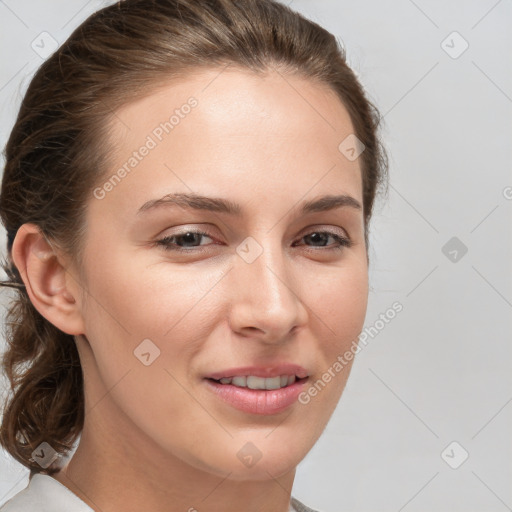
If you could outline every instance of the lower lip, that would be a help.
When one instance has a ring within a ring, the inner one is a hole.
[[[276,414],[285,410],[297,401],[298,397],[304,386],[306,379],[300,380],[290,385],[283,388],[272,390],[255,390],[247,388],[239,387],[229,384],[221,384],[218,382],[210,379],[206,379],[209,388],[219,397],[227,403],[239,410],[248,413],[263,415],[267,415]]]

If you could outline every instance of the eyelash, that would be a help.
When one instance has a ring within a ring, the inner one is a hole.
[[[212,238],[209,234],[202,231],[187,230],[181,233],[167,236],[155,242],[154,245],[160,246],[165,250],[185,253],[188,252],[195,252],[195,249],[198,249],[202,246],[198,246],[187,249],[178,246],[171,241],[173,239],[182,237],[191,234]],[[327,250],[341,250],[352,247],[353,243],[350,239],[339,235],[330,231],[313,231],[302,236],[301,239],[314,234],[321,234],[331,236],[337,243],[334,247],[328,246],[319,246],[319,248],[327,247]]]

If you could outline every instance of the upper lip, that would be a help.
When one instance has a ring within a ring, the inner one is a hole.
[[[275,377],[285,375],[294,375],[298,378],[303,378],[308,376],[308,371],[300,365],[288,363],[283,364],[263,366],[248,366],[231,368],[215,372],[207,375],[206,378],[217,380],[224,378],[239,376],[251,376],[267,378]]]

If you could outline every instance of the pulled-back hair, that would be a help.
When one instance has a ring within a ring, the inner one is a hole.
[[[83,249],[85,208],[94,188],[109,172],[108,130],[116,109],[151,92],[159,86],[184,77],[192,70],[229,66],[260,72],[275,68],[284,73],[295,74],[328,86],[334,91],[349,112],[356,136],[366,147],[360,157],[362,173],[365,238],[368,249],[368,226],[377,192],[387,180],[387,159],[377,134],[381,117],[346,62],[344,49],[328,31],[274,0],[124,0],[96,12],[77,28],[60,48],[42,64],[29,84],[4,152],[6,161],[0,197],[0,218],[8,232],[7,257],[1,264],[9,279],[2,284],[13,288],[6,316],[5,333],[7,347],[2,360],[3,370],[10,382],[9,396],[5,404],[0,432],[0,445],[18,461],[35,472],[53,473],[59,470],[52,465],[44,469],[32,458],[32,452],[45,441],[60,455],[67,454],[82,431],[84,419],[83,374],[74,337],[61,331],[42,316],[32,304],[11,255],[13,239],[23,223],[34,223],[47,239],[70,255],[79,267]]]

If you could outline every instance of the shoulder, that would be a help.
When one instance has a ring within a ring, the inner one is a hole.
[[[90,512],[93,510],[81,500],[65,486],[51,476],[42,474],[34,474],[30,479],[26,488],[22,490],[0,507],[0,512]]]
[[[305,505],[294,497],[291,497],[291,498],[290,502],[294,512],[321,512],[316,510],[312,509]],[[0,512],[2,512],[1,510],[0,508]]]

